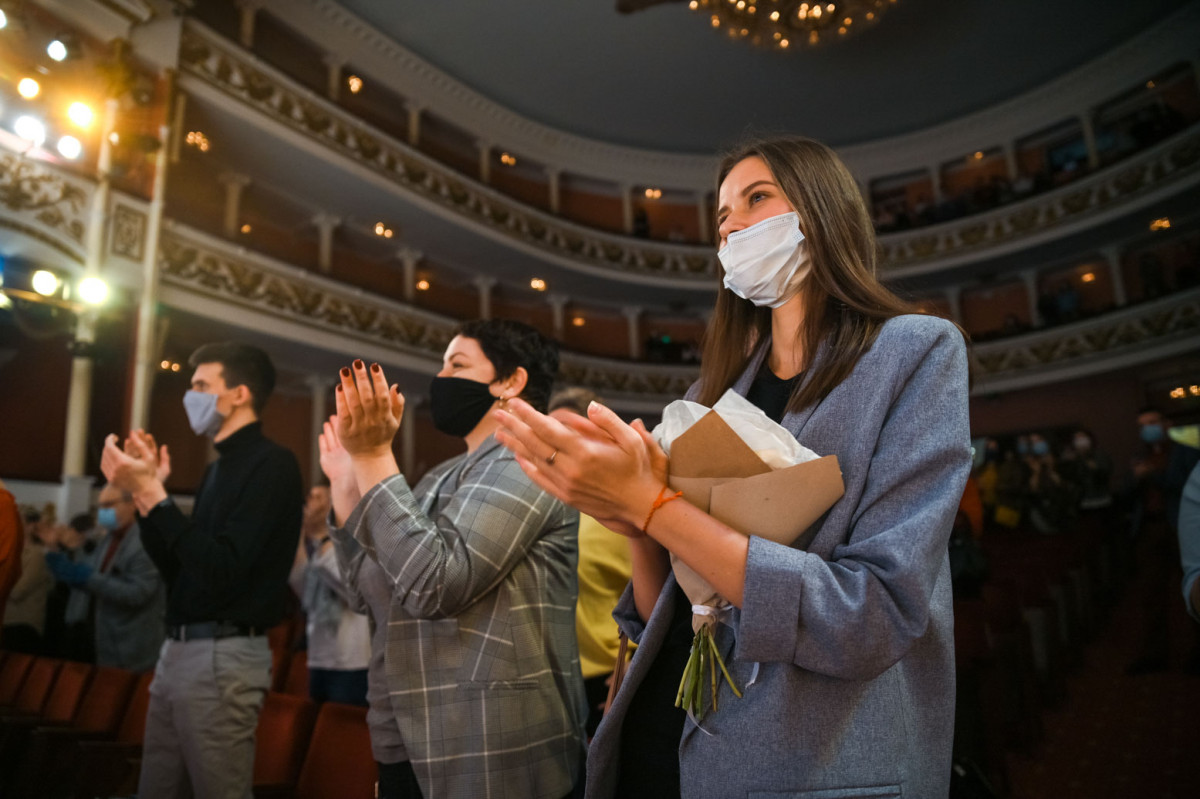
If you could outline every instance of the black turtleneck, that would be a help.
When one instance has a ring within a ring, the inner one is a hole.
[[[140,524],[142,542],[168,585],[167,624],[172,625],[212,621],[266,628],[280,621],[286,612],[286,581],[295,555],[302,518],[303,492],[298,462],[291,452],[263,436],[258,422],[243,427],[215,445],[220,457],[208,466],[196,496],[192,517],[188,519],[173,502],[167,501],[153,508]]]

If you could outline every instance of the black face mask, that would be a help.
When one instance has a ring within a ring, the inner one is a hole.
[[[472,431],[484,417],[498,398],[490,393],[487,383],[463,378],[434,376],[430,386],[431,408],[434,425],[441,432],[458,437],[463,437]]]

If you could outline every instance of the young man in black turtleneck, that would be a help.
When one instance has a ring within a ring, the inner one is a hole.
[[[262,436],[259,415],[276,381],[273,365],[264,351],[245,344],[221,343],[202,346],[188,360],[195,371],[183,404],[194,432],[212,437],[219,457],[206,469],[189,519],[169,498],[162,483],[169,472],[169,457],[145,431],[133,430],[122,449],[113,434],[106,441],[101,467],[110,483],[132,493],[138,511],[143,544],[168,585],[167,635],[152,684],[138,794],[144,797],[251,797],[256,721],[270,683],[271,655],[265,633],[285,615],[286,582],[298,541],[303,501],[301,474],[294,454]]]

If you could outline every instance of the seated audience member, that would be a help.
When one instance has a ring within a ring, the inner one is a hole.
[[[142,672],[154,668],[165,634],[165,589],[159,572],[142,545],[132,495],[108,484],[100,491],[97,521],[104,534],[91,553],[72,559],[60,553],[47,553],[47,562],[56,579],[74,588],[68,602],[67,613],[68,629],[72,620],[93,619],[95,661],[98,665]]]
[[[630,578],[632,568],[628,539],[620,535],[615,535],[592,517],[581,514],[579,527],[578,598],[576,606],[576,632],[579,648],[581,666],[589,708],[586,730],[589,737],[593,736],[601,719],[609,688],[619,647],[619,630],[612,614]],[[586,418],[587,406],[597,398],[593,392],[580,388],[569,388],[558,392],[549,401],[549,415],[562,420],[564,416],[576,415]]]
[[[31,509],[24,513],[25,539],[21,553],[20,576],[13,587],[8,599],[3,620],[3,641],[6,650],[41,655],[46,616],[47,599],[55,581],[46,565],[44,556],[46,549],[39,536],[42,523],[41,513]]]
[[[300,600],[306,616],[307,661],[310,697],[317,702],[328,702],[367,706],[368,674],[371,641],[368,618],[357,610],[359,600],[342,576],[328,531],[327,519],[331,506],[329,485],[315,485],[310,490],[305,506],[301,539],[289,581]]]

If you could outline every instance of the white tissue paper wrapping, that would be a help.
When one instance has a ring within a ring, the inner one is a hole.
[[[772,469],[784,468],[819,458],[817,454],[800,444],[788,430],[772,420],[756,406],[731,389],[726,391],[712,408],[747,445]],[[664,408],[661,423],[654,428],[652,435],[669,456],[671,443],[711,410],[704,405],[685,400],[675,400]]]

